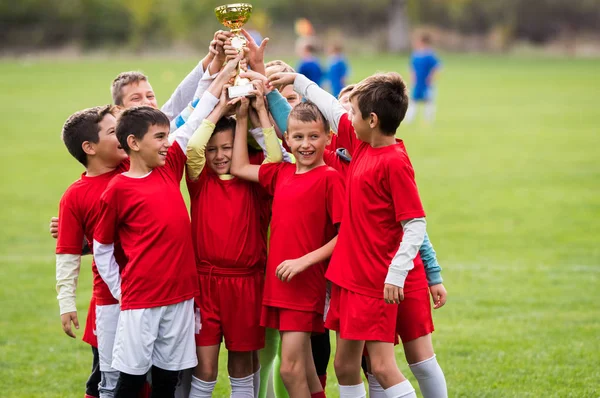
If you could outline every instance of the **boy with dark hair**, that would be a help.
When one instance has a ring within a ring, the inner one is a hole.
[[[426,398],[446,395],[445,380],[442,372],[435,358],[431,341],[431,333],[433,329],[433,323],[431,319],[431,309],[427,297],[430,291],[436,309],[445,304],[446,296],[440,273],[441,269],[435,260],[433,248],[423,252],[428,261],[427,277],[425,277],[423,262],[416,256],[413,269],[407,276],[404,293],[407,300],[398,306],[396,328],[403,342],[407,360],[420,385],[422,392]],[[342,142],[342,146],[349,149],[352,159],[348,173],[348,186],[356,186],[356,182],[352,184],[357,172],[355,163],[359,154],[364,157],[363,161],[375,160],[373,156],[378,152],[383,152],[385,147],[369,149],[369,145],[360,141],[357,125],[365,131],[361,112],[355,109],[354,114],[361,113],[353,126],[345,110],[336,99],[305,78],[282,74],[273,78],[276,82],[293,80],[297,92],[309,99],[314,100],[333,125],[333,129],[338,131],[338,142]],[[396,111],[398,115],[387,119],[398,123],[406,110],[406,96],[403,91],[404,84],[397,75],[386,74],[369,78],[366,93],[362,95],[361,101],[364,112],[370,109],[381,109],[382,117]],[[388,145],[388,150],[405,150],[401,141],[394,139],[395,144]],[[387,96],[396,103],[391,108],[380,102]],[[355,198],[353,202],[349,194],[347,205],[358,202],[361,198],[354,187]],[[356,253],[364,252],[360,246],[368,246],[368,242],[361,244],[356,242]],[[360,380],[360,368],[354,368],[354,380]],[[379,386],[374,377],[369,377],[370,387]],[[356,388],[351,394],[360,394],[361,385],[357,383]],[[370,388],[370,395],[380,397],[375,390]],[[373,212],[370,219],[381,215]],[[381,225],[394,225],[391,220]],[[381,248],[369,248],[375,253]],[[328,315],[328,325],[334,316]],[[364,196],[369,195],[369,190],[364,190]],[[367,120],[371,117],[370,113],[378,112],[374,111],[367,114]],[[346,212],[344,222],[350,217]],[[356,153],[361,146],[364,151]],[[379,225],[374,219],[372,225]],[[342,338],[348,334],[342,331]],[[340,383],[344,385],[343,374]],[[395,197],[390,193],[385,197]],[[381,187],[390,186],[388,182]],[[396,93],[390,91],[396,87]],[[385,140],[385,135],[379,134]],[[389,180],[388,176],[383,181]]]
[[[151,107],[136,107],[125,110],[121,115],[117,129],[117,138],[130,157],[131,165],[129,172],[115,176],[102,196],[100,220],[94,235],[94,252],[99,271],[114,297],[120,300],[121,309],[113,353],[113,367],[121,372],[116,389],[116,397],[135,396],[143,386],[146,372],[152,368],[153,396],[173,396],[179,370],[195,367],[197,363],[194,347],[194,321],[193,298],[199,293],[188,212],[178,187],[186,162],[185,149],[192,133],[189,128],[180,128],[174,134],[172,145],[169,139],[170,122],[165,114]],[[218,102],[218,96],[240,58],[229,62],[198,103],[197,112],[207,109],[206,116]],[[118,236],[129,262],[121,275],[114,259],[114,243]]]
[[[111,179],[116,175],[128,169],[128,160],[115,135],[116,120],[110,105],[82,110],[70,116],[63,126],[62,139],[71,155],[87,169],[81,177],[66,190],[60,202],[59,209],[60,223],[56,251],[56,270],[58,298],[63,328],[66,334],[74,338],[70,323],[79,328],[75,298],[81,259],[81,243],[84,239],[91,246],[93,235],[98,219],[100,203],[99,198]],[[96,329],[96,311],[101,312],[99,319],[113,319],[119,315],[118,301],[114,299],[98,272],[94,261],[92,261],[93,283],[93,293],[90,308],[91,314],[88,318],[94,325],[86,325],[83,340],[92,345],[95,359],[97,359],[101,379],[91,378],[86,389],[86,394],[92,396],[111,397],[119,374],[109,366],[112,355],[112,341],[115,331],[111,326],[114,322],[100,322]],[[126,260],[119,255],[119,264],[124,265]]]
[[[233,174],[245,179],[259,182],[273,197],[271,232],[261,322],[263,326],[279,330],[281,334],[282,360],[280,373],[290,396],[302,396],[323,397],[324,393],[316,372],[312,356],[310,341],[311,333],[324,333],[323,316],[325,304],[325,267],[336,241],[336,227],[341,217],[342,208],[336,204],[341,202],[343,193],[342,177],[334,170],[325,165],[322,157],[330,135],[328,122],[314,104],[308,102],[297,105],[291,112],[285,138],[296,159],[296,164],[286,163],[274,163],[255,166],[249,163],[246,148],[247,99],[241,99],[238,117],[232,169]]]

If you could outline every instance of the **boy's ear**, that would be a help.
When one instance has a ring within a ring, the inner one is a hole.
[[[95,146],[92,142],[87,141],[84,141],[82,144],[82,148],[84,152],[88,155],[96,155]]]
[[[289,148],[290,146],[289,137],[289,133],[286,131],[283,135],[283,137],[288,146]]]
[[[127,136],[127,144],[129,148],[133,151],[139,151],[139,146],[136,137],[132,134],[131,134]]]
[[[331,130],[330,130],[326,133],[327,137],[327,141],[326,145],[330,145],[332,140],[332,134],[333,134]]]
[[[372,112],[371,112],[369,116],[369,125],[371,129],[373,129],[377,127],[379,123],[378,116],[376,113]]]

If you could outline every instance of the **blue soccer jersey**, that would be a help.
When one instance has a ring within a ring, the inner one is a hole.
[[[321,84],[323,77],[323,72],[319,63],[318,59],[314,57],[310,57],[312,58],[303,59],[299,65],[297,69],[298,73],[299,73],[305,76],[310,80],[314,82],[318,85],[322,85]]]
[[[415,79],[412,96],[412,100],[426,100],[430,99],[429,97],[431,86],[429,80],[434,70],[439,67],[440,61],[432,50],[424,50],[422,51],[415,51],[411,57],[411,66],[413,70]]]
[[[335,55],[330,58],[329,63],[328,78],[331,84],[331,92],[333,96],[337,97],[345,85],[345,79],[348,73],[348,67],[347,62],[345,58],[339,55]]]

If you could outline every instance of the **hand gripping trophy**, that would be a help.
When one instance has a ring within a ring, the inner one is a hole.
[[[231,4],[223,5],[215,8],[215,14],[220,23],[229,28],[234,35],[231,40],[231,44],[238,52],[242,51],[247,42],[246,38],[240,33],[242,27],[249,19],[252,12],[252,5],[244,3]],[[254,88],[248,79],[242,78],[239,75],[241,71],[239,64],[234,82],[234,86],[229,87],[228,92],[229,97],[232,98],[247,96]]]

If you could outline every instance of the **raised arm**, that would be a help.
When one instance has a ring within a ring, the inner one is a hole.
[[[236,115],[236,129],[234,142],[233,157],[231,167],[231,173],[235,176],[247,180],[255,182],[259,182],[259,172],[260,166],[250,164],[247,145],[248,123],[248,116],[249,100],[245,97],[239,97],[233,100],[233,102],[238,104]]]
[[[270,121],[264,95],[265,88],[262,80],[255,80],[251,82],[255,88],[254,97],[251,101],[252,106],[258,115],[259,122],[263,133],[266,153],[266,157],[263,163],[277,163],[282,161],[284,149],[282,148],[276,135],[275,130]]]

